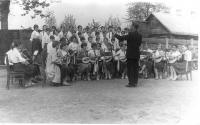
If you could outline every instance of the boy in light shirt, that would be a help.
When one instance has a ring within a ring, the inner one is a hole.
[[[87,45],[87,49],[88,51],[92,49],[91,44],[93,43],[91,35],[90,37],[89,35]]]
[[[112,43],[111,42],[111,39],[114,37],[112,31],[113,31],[113,27],[111,26],[109,26],[108,29],[108,33],[106,35],[107,40],[108,38],[108,42]]]

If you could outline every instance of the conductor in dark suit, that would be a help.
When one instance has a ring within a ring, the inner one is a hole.
[[[117,34],[115,34],[115,37],[120,41],[127,40],[127,48],[126,52],[127,64],[127,69],[128,81],[129,81],[128,85],[125,86],[128,87],[136,87],[138,82],[139,63],[140,55],[140,46],[142,42],[142,36],[139,32],[138,34],[138,28],[139,28],[138,24],[133,23],[131,27],[131,28],[130,32],[126,35],[121,36]]]

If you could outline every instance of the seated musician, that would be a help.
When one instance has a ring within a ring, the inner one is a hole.
[[[81,42],[79,39],[77,34],[73,34],[73,35],[70,40],[71,43],[68,45],[68,49],[71,55],[75,55],[73,56],[72,57],[72,63],[75,64],[76,63],[75,60],[76,57],[79,50],[80,50]]]
[[[81,45],[81,49],[78,53],[77,57],[78,71],[80,73],[83,80],[90,80],[90,76],[91,66],[90,61],[88,55],[87,47],[87,43],[83,42]]]
[[[98,65],[99,63],[98,67],[99,65],[99,75],[101,79],[104,77],[103,65],[103,61],[102,57],[104,53],[102,47],[101,48],[101,43],[97,43],[97,49],[100,53],[100,57],[99,61]]]
[[[169,80],[176,80],[177,79],[177,75],[173,65],[177,62],[175,61],[178,61],[181,57],[182,55],[181,54],[178,50],[177,46],[173,45],[175,46],[172,46],[172,50],[169,55],[168,59],[170,70],[170,75]]]
[[[115,53],[114,58],[114,59],[117,63],[116,67],[117,69],[117,73],[118,71],[121,75],[121,79],[123,79],[127,78],[127,74],[126,73],[127,69],[126,64],[126,44],[122,43],[120,45],[120,49]]]
[[[60,63],[59,67],[60,65],[61,75],[61,84],[65,86],[70,86],[71,84],[67,82],[68,78],[67,80],[67,76],[69,72],[68,68],[69,69],[68,65],[70,60],[68,56],[69,54],[68,55],[68,50],[67,46],[68,47],[66,42],[62,41],[60,45],[60,49],[58,49],[58,56],[60,60],[61,65]]]
[[[89,50],[88,55],[90,58],[91,63],[92,67],[91,65],[91,70],[92,74],[96,76],[96,80],[99,80],[100,75],[99,77],[99,70],[98,72],[99,68],[99,64],[98,66],[100,56],[100,52],[101,51],[97,50],[97,44],[96,43],[92,43],[91,48],[93,49]]]
[[[68,47],[69,49],[76,53],[80,50],[80,48],[81,42],[78,40],[78,36],[79,35],[75,34],[71,37],[70,42],[71,42]]]
[[[38,82],[34,79],[30,79],[37,75],[35,71],[35,67],[29,63],[27,59],[24,58],[20,52],[20,50],[18,48],[19,44],[17,42],[13,42],[11,45],[11,49],[6,53],[7,59],[8,57],[8,61],[7,63],[5,59],[5,64],[9,64],[11,70],[14,71],[24,72],[25,74],[25,80],[28,82],[25,82],[25,87],[32,85],[34,84],[32,83]]]
[[[187,73],[192,71],[192,61],[191,63],[192,59],[192,52],[187,48],[189,47],[184,46],[182,47],[183,51],[183,60],[181,61],[179,61],[173,64],[173,68],[174,68],[176,73],[179,74],[187,74]]]
[[[164,56],[164,52],[161,48],[161,44],[159,44],[156,51],[153,53],[154,65],[155,79],[162,79],[163,71],[164,67],[163,56]]]
[[[153,65],[154,63],[151,57],[152,57],[152,52],[153,52],[147,45],[143,45],[141,48],[140,53],[140,62],[139,60],[140,68],[139,73],[141,74],[143,78],[150,78],[148,77],[152,76],[153,72]]]
[[[113,55],[114,53],[112,44],[109,42],[108,43],[108,38],[105,37],[103,43],[102,42],[103,57],[102,56],[103,62],[103,70],[105,74],[105,79],[110,79],[112,78],[115,71],[115,66],[113,64]]]
[[[51,82],[51,84],[49,85],[56,86],[60,86],[61,84],[61,73],[60,68],[57,64],[57,60],[59,59],[58,56],[57,51],[59,46],[59,42],[57,41],[53,41],[49,43],[48,42],[47,53],[48,51],[46,65],[46,70],[47,80]]]

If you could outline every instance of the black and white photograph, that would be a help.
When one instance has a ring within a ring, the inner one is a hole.
[[[23,123],[30,124],[125,124],[152,125],[200,125],[200,71],[198,67],[199,63],[199,46],[198,39],[200,32],[200,9],[198,0],[0,0],[0,124],[19,124]]]

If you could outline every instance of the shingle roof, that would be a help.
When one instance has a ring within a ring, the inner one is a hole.
[[[180,35],[185,35],[198,36],[197,33],[198,35],[197,28],[194,26],[197,26],[194,19],[193,21],[190,17],[186,16],[175,15],[166,13],[154,13],[150,15],[149,16],[146,20],[147,22],[148,20],[151,16],[152,16],[156,17],[160,22],[171,34]]]

